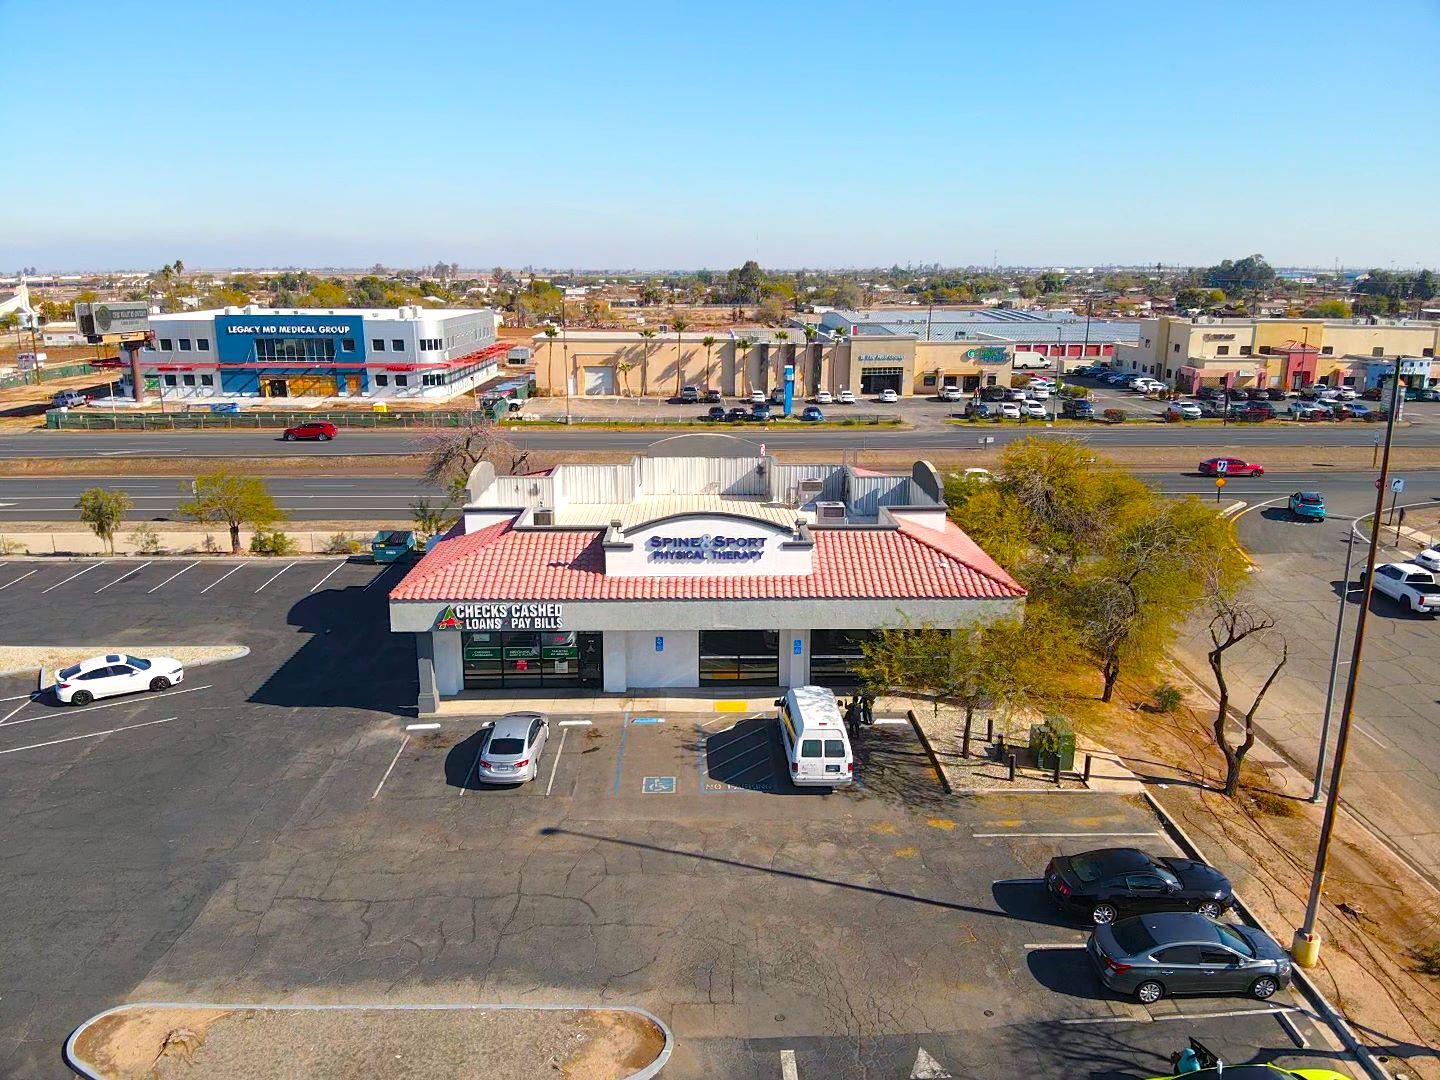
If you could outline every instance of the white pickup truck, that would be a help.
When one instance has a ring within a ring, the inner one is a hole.
[[[1373,588],[1377,591],[1407,606],[1416,613],[1435,615],[1440,615],[1440,586],[1430,571],[1414,563],[1403,562],[1384,564],[1376,568]],[[1364,576],[1362,571],[1361,582],[1363,586]]]

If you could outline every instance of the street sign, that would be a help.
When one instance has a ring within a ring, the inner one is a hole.
[[[977,439],[977,444],[982,446],[986,445],[993,444],[995,440],[994,436],[982,436]]]
[[[1402,478],[1396,478],[1391,480],[1390,485],[1390,490],[1396,494],[1404,492],[1405,487],[1405,480]]]
[[[1217,477],[1214,485],[1218,488],[1223,488],[1226,484],[1227,480],[1223,477]]]
[[[1216,460],[1215,468],[1217,473],[1222,475],[1228,473],[1228,461],[1224,459]]]

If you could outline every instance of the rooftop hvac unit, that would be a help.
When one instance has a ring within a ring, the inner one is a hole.
[[[824,480],[820,478],[802,478],[799,483],[799,491],[803,497],[812,497],[817,496],[823,491],[825,484]]]
[[[554,526],[554,513],[553,509],[545,508],[537,508],[534,513],[533,518],[533,524],[536,526]]]
[[[827,501],[816,503],[816,509],[817,521],[822,522],[844,521],[846,516],[846,508],[844,502]]]

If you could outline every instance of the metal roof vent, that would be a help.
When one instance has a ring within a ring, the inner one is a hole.
[[[534,526],[554,526],[554,513],[553,509],[547,508],[537,508],[534,513],[533,522]]]
[[[844,502],[828,501],[817,502],[815,508],[818,522],[840,521],[844,522],[846,515],[846,508]]]

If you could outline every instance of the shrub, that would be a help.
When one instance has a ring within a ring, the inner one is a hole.
[[[266,531],[262,529],[255,532],[250,543],[250,550],[252,554],[275,556],[286,556],[295,554],[297,549],[294,540],[287,534],[279,530]]]
[[[0,555],[25,555],[29,553],[28,546],[4,536],[0,534]]]
[[[1064,718],[1048,715],[1043,724],[1032,729],[1031,749],[1037,753],[1058,754],[1063,746],[1068,742],[1073,742],[1074,735],[1072,726]]]
[[[352,554],[357,553],[362,549],[361,541],[342,532],[331,535],[326,545],[325,554]]]
[[[1156,688],[1153,692],[1156,712],[1172,713],[1179,707],[1183,699],[1183,694],[1180,689],[1167,683]]]
[[[154,529],[148,524],[142,523],[132,530],[129,535],[136,554],[145,555],[158,555],[162,550],[158,535]]]
[[[1090,389],[1084,386],[1072,384],[1066,384],[1061,387],[1060,391],[1061,397],[1078,399],[1090,397]]]
[[[1114,423],[1123,423],[1126,419],[1126,413],[1123,409],[1113,408],[1108,408],[1103,411],[1103,417],[1107,422]]]
[[[1028,387],[1032,380],[1031,376],[1022,374],[1014,374],[1011,380],[1011,386],[1017,388],[1023,388]]]

